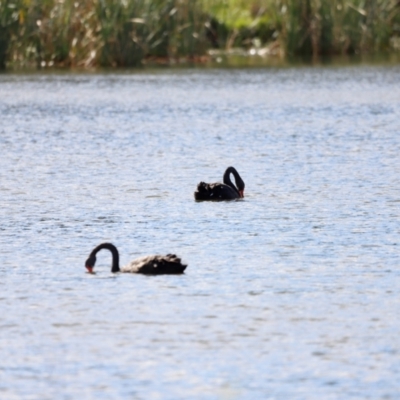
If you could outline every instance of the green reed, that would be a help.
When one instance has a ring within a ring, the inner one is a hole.
[[[125,67],[141,65],[145,59],[163,63],[184,58],[190,60],[205,54],[209,48],[229,49],[233,47],[277,47],[280,55],[318,57],[322,55],[364,53],[390,50],[391,41],[400,40],[400,4],[398,0],[79,0],[0,0],[0,68],[4,68],[6,64],[26,66],[56,66],[77,67],[112,66]]]
[[[140,65],[145,57],[164,58],[192,57],[205,53],[207,47],[204,38],[204,25],[207,17],[200,7],[198,0],[124,0],[26,0],[20,1],[14,0],[0,1],[0,21],[5,20],[0,26],[0,60],[5,63],[6,58],[12,63],[23,65],[88,67],[95,66],[133,66]]]
[[[17,35],[19,25],[21,5],[21,1],[17,0],[14,1],[10,0],[0,0],[0,69],[4,69],[6,65],[6,61],[12,39]]]
[[[269,43],[276,42],[287,56],[315,56],[341,54],[350,54],[390,50],[390,39],[400,37],[400,4],[398,0],[254,0],[250,1],[236,0],[221,0],[217,1],[209,0],[210,8],[219,25],[215,29],[220,31],[220,42],[224,47],[237,46],[246,46],[254,43],[254,39],[258,38],[264,45]]]
[[[288,54],[301,55],[351,54],[376,51],[389,49],[389,42],[396,29],[395,18],[399,22],[400,7],[397,1],[387,0],[355,0],[351,1],[341,0],[324,1],[318,0],[288,0],[288,7],[289,12],[286,20],[287,28],[286,50]]]

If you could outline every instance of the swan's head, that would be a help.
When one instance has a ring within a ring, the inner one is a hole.
[[[244,193],[245,185],[242,179],[238,178],[240,179],[236,179],[236,182],[238,190],[240,197],[240,198],[244,198]]]
[[[96,257],[94,256],[88,258],[85,263],[85,266],[89,273],[94,273],[93,270],[94,267],[96,262]]]

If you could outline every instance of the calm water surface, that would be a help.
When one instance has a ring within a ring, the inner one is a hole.
[[[131,74],[33,75],[0,75],[0,398],[5,399],[226,399],[400,399],[400,242],[400,67],[360,67],[156,72]],[[123,264],[140,255],[175,252],[190,264],[185,275],[152,277],[110,274],[111,257],[107,251],[99,253],[95,276],[84,273],[84,262],[92,248],[106,240],[118,246]],[[198,181],[218,181],[228,165],[235,165],[246,183],[245,200],[226,203],[195,203],[192,195]]]

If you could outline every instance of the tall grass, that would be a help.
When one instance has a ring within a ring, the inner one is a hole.
[[[392,35],[400,34],[400,3],[396,0],[333,0],[329,1],[315,0],[288,0],[288,16],[286,20],[286,30],[287,34],[286,47],[287,54],[302,55],[348,54],[388,50],[390,46],[389,42]]]
[[[5,26],[8,42],[0,56],[4,63],[6,57],[12,63],[21,65],[90,67],[95,66],[139,66],[145,57],[173,58],[183,56],[193,57],[198,54],[204,54],[206,50],[206,43],[204,39],[204,26],[207,16],[199,7],[197,0],[79,0],[27,0],[21,1],[7,0],[8,5],[0,0],[0,17],[9,20],[10,9],[15,11],[17,17],[13,19],[16,29],[13,37],[10,41],[11,24]]]
[[[208,6],[212,14],[218,21],[215,31],[219,33],[219,44],[226,47],[235,46],[246,46],[253,43],[256,37],[263,43],[277,41],[286,56],[315,56],[341,54],[350,54],[390,50],[390,39],[400,37],[400,1],[396,0],[237,0],[208,0]]]
[[[318,57],[322,55],[362,53],[390,50],[390,42],[400,38],[400,2],[396,0],[0,0],[0,68],[4,68],[6,64],[26,66],[55,66],[78,67],[109,66],[126,67],[137,66],[150,59],[163,63],[179,58],[194,59],[205,54],[209,48],[227,49],[238,46],[243,48],[273,46],[286,56],[301,56]]]
[[[18,30],[20,14],[19,14],[22,7],[21,1],[17,0],[14,1],[10,0],[0,0],[0,69],[4,69],[6,65],[6,61],[8,53],[12,38],[16,34]]]

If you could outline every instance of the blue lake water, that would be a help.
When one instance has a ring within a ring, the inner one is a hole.
[[[0,399],[110,399],[127,398],[140,400],[213,399],[400,399],[400,360],[400,67],[356,67],[158,71],[98,74],[0,74]],[[111,257],[107,250],[97,254],[96,275],[85,274],[84,263],[92,248],[107,240],[118,246],[122,264],[138,256],[176,252],[188,265],[185,275],[152,277],[110,273]],[[233,164],[247,184],[243,201],[196,203],[192,197],[198,181],[219,182],[226,167]]]

